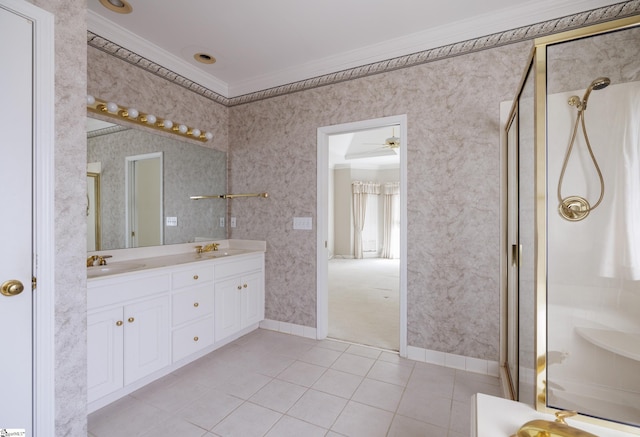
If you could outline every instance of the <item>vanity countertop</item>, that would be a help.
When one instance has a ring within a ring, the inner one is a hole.
[[[108,265],[87,267],[87,277],[89,281],[146,270],[166,267],[195,262],[206,261],[257,253],[264,253],[266,249],[266,242],[251,240],[220,240],[214,242],[219,244],[218,250],[209,252],[197,253],[195,249],[195,245],[205,245],[213,242],[206,241],[202,242],[144,248],[124,249],[89,252],[87,256],[95,255],[102,256],[111,256],[106,259]]]

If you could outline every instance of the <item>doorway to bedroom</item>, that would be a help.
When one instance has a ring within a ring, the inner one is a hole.
[[[326,212],[326,237],[325,241],[326,271],[327,336],[331,338],[393,351],[401,351],[401,289],[402,253],[401,234],[404,210],[401,206],[402,180],[402,126],[398,120],[380,119],[380,124],[364,127],[355,125],[352,129],[327,135],[326,184],[326,207],[318,210]]]

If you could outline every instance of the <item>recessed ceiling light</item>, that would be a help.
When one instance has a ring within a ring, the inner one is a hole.
[[[198,62],[206,64],[212,64],[216,62],[216,61],[215,57],[205,53],[197,53],[193,56]]]
[[[123,14],[127,14],[132,12],[132,6],[125,0],[99,0],[102,5],[108,9],[115,12]]]

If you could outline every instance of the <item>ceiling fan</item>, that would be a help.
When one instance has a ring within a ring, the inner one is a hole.
[[[366,143],[364,144],[375,145],[380,145],[384,148],[394,149],[398,149],[400,146],[400,138],[395,136],[395,129],[393,129],[391,137],[386,138],[384,144],[370,143]]]

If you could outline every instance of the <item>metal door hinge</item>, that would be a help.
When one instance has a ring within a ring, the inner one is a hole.
[[[35,290],[37,286],[37,278],[34,276],[32,276],[32,290]]]

